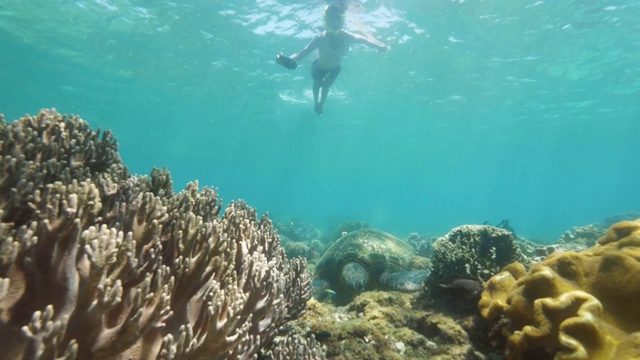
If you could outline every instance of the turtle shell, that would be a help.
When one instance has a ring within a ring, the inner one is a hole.
[[[367,290],[386,287],[380,281],[380,276],[384,273],[407,270],[411,268],[414,253],[414,249],[408,244],[394,236],[382,231],[370,228],[365,228],[348,233],[335,241],[320,258],[315,267],[314,278],[327,281],[332,289],[339,293],[345,290],[340,280],[341,272],[344,265],[351,262],[357,262],[365,268],[369,276]]]

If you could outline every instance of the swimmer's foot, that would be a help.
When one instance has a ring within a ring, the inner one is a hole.
[[[323,113],[323,104],[317,103],[316,102],[314,109],[318,116],[322,115]]]

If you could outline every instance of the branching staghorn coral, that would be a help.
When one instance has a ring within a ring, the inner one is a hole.
[[[289,321],[301,316],[310,297],[310,279],[304,259],[287,260],[271,221],[266,215],[258,219],[255,210],[242,201],[232,202],[224,210],[215,190],[207,188],[199,190],[197,183],[190,183],[185,190],[174,195],[168,170],[153,169],[150,177],[130,176],[117,154],[117,142],[110,132],[93,132],[85,122],[77,117],[66,118],[53,110],[43,110],[36,116],[26,116],[12,124],[0,119],[0,267],[0,338],[2,342],[1,359],[252,359],[271,346],[277,330]],[[309,342],[310,354],[320,351],[318,344]]]

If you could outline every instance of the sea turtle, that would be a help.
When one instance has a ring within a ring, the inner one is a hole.
[[[367,290],[380,289],[387,289],[405,291],[415,291],[420,290],[423,280],[430,274],[428,270],[414,270],[412,266],[414,262],[414,249],[408,244],[390,234],[371,228],[365,228],[344,234],[333,243],[320,258],[315,267],[313,284],[314,294],[316,298],[321,300],[332,295],[336,295],[339,302],[350,299],[355,295]]]

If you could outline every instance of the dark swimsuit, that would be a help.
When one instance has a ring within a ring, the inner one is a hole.
[[[317,59],[313,61],[312,68],[312,78],[317,82],[323,82],[327,79],[332,81],[336,79],[339,74],[341,70],[342,66],[340,65],[329,70],[319,68],[317,64],[318,60]]]

